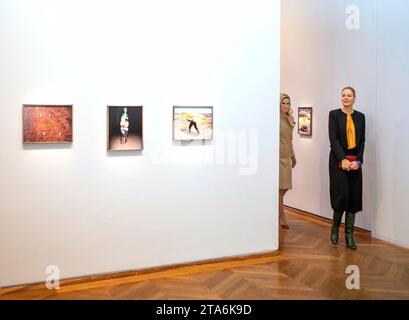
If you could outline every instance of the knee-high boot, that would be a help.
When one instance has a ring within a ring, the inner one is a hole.
[[[343,212],[335,211],[334,211],[333,218],[333,222],[331,230],[331,240],[333,244],[337,244],[338,243],[339,235],[338,237],[339,229],[342,220]]]
[[[345,226],[345,235],[346,245],[349,249],[356,250],[357,248],[353,235],[354,230],[355,218],[355,214],[348,212],[346,213]]]

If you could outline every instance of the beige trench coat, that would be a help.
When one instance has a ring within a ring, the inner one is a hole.
[[[295,163],[295,155],[293,147],[292,139],[293,131],[295,125],[294,118],[291,114],[287,115],[280,112],[280,145],[279,176],[279,189],[292,189],[292,170],[293,160]]]

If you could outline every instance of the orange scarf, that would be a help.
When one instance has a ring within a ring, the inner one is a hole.
[[[343,109],[342,111],[347,114],[347,124],[346,133],[347,137],[348,149],[354,149],[356,146],[356,142],[355,127],[354,122],[352,118],[352,113],[346,113]]]

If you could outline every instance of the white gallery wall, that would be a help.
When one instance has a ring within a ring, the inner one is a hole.
[[[409,149],[408,137],[409,99],[409,2],[404,0],[378,1],[377,54],[377,83],[376,128],[375,132],[376,146],[376,191],[374,199],[376,211],[374,217],[374,235],[379,238],[396,243],[405,247],[409,247]]]
[[[364,210],[357,218],[357,226],[372,231],[374,236],[409,247],[409,224],[407,200],[409,172],[406,165],[409,161],[409,149],[404,142],[406,134],[405,122],[408,115],[407,105],[409,81],[408,46],[409,34],[409,2],[402,0],[358,0],[353,2],[341,0],[288,0],[282,1],[281,76],[281,90],[291,94],[294,112],[300,107],[313,107],[313,138],[303,138],[294,132],[294,145],[298,162],[294,172],[294,189],[286,196],[285,203],[290,206],[328,218],[332,218],[329,194],[328,160],[330,147],[328,136],[328,112],[341,106],[340,91],[344,86],[354,86],[357,90],[356,108],[366,114],[367,127],[364,172]]]
[[[46,266],[57,265],[62,278],[129,270],[271,251],[278,249],[277,213],[278,163],[278,111],[275,107],[279,90],[280,5],[278,0],[240,1],[194,1],[190,0],[154,1],[0,0],[0,260],[0,286],[46,281]],[[22,104],[74,104],[74,144],[22,146]],[[144,105],[144,151],[109,154],[106,150],[106,105]],[[172,109],[173,105],[214,106],[214,141],[181,145],[172,142]]]

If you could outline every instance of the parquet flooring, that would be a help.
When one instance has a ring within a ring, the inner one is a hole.
[[[278,253],[247,259],[176,268],[149,273],[129,273],[120,277],[93,278],[67,281],[62,281],[60,290],[47,290],[43,284],[0,289],[0,299],[127,299],[172,300],[187,299],[214,300],[227,299],[231,300],[318,299],[394,299],[405,300],[409,299],[409,250],[395,246],[373,238],[360,232],[356,236],[358,250],[354,252],[345,248],[343,230],[340,231],[340,244],[334,247],[329,240],[330,224],[300,215],[293,211],[287,209],[290,230],[282,230],[280,234],[280,249]],[[360,290],[347,290],[345,283],[346,279],[349,275],[345,272],[348,265],[357,265],[360,269]]]

